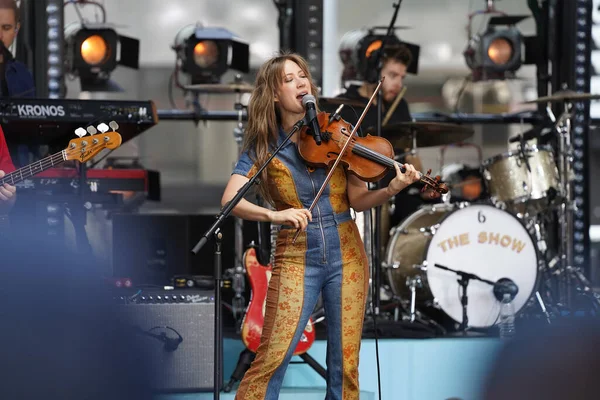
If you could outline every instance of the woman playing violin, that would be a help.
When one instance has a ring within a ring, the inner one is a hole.
[[[273,210],[242,200],[233,211],[234,215],[247,220],[270,222],[281,227],[278,234],[272,276],[269,283],[261,342],[254,361],[244,377],[237,392],[236,399],[277,399],[287,366],[318,299],[322,295],[327,323],[327,398],[359,399],[358,361],[368,286],[368,263],[363,244],[350,210],[363,211],[382,204],[409,185],[419,180],[417,170],[407,163],[403,174],[396,164],[396,177],[383,189],[371,192],[364,181],[347,172],[340,162],[311,213],[309,208],[327,175],[326,168],[308,167],[299,154],[297,144],[300,136],[297,132],[271,162],[260,178],[260,193],[272,206]],[[295,54],[283,54],[264,62],[257,75],[254,91],[248,106],[248,121],[243,151],[223,194],[222,204],[228,202],[268,158],[270,152],[283,141],[296,122],[304,118],[303,95],[317,95],[317,89],[310,75],[306,60]],[[294,242],[293,237],[299,228],[301,233]]]

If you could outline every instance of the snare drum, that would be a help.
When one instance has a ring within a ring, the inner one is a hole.
[[[513,302],[516,313],[523,308],[536,288],[538,276],[538,250],[530,235],[520,220],[510,213],[490,205],[478,204],[466,205],[440,204],[421,208],[395,228],[386,251],[385,272],[394,294],[403,299],[410,299],[409,281],[417,279],[421,282],[416,294],[416,309],[433,306],[441,310],[458,323],[462,322],[461,290],[455,273],[435,267],[436,263],[455,270],[471,273],[495,283],[502,278],[509,278],[518,286],[518,292]],[[494,294],[493,287],[486,283],[471,279],[467,288],[468,301],[467,312],[470,327],[490,327],[497,323],[501,304]]]
[[[544,211],[554,200],[560,189],[558,170],[554,160],[552,148],[548,146],[533,146],[526,147],[523,151],[514,151],[501,154],[488,159],[483,162],[483,173],[487,188],[491,197],[506,204],[508,209],[519,213]]]

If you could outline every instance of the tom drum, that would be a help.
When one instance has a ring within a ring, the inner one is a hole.
[[[558,170],[555,163],[551,146],[533,146],[525,147],[522,151],[512,151],[498,155],[484,161],[482,166],[484,177],[488,191],[491,197],[506,204],[509,209],[515,212],[540,212],[545,210],[554,200],[560,189]]]

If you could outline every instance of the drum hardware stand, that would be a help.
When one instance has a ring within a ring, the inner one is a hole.
[[[421,277],[417,276],[416,277],[408,278],[407,277],[406,284],[409,288],[411,293],[410,312],[410,321],[411,323],[415,322],[416,314],[416,292],[417,288],[423,288],[423,283]]]
[[[542,312],[546,318],[546,320],[550,326],[552,324],[551,317],[547,309],[539,291],[535,291],[535,295],[538,303],[542,311]]]
[[[559,240],[558,250],[559,264],[558,273],[560,274],[559,285],[559,302],[570,306],[573,300],[572,285],[575,281],[579,281],[588,290],[589,288],[585,283],[579,280],[577,275],[584,275],[573,267],[573,217],[572,213],[577,210],[576,204],[572,201],[571,180],[573,172],[571,167],[573,151],[571,141],[571,113],[572,103],[568,101],[563,102],[564,110],[557,120],[551,109],[548,107],[547,112],[551,120],[555,122],[559,137],[559,154],[558,161],[560,192],[562,200],[558,208]]]
[[[367,313],[375,314],[375,304],[374,300],[375,282],[375,267],[373,261],[373,243],[372,239],[373,231],[373,221],[372,210],[367,210],[362,213],[364,219],[363,228],[364,245],[368,260],[370,272],[369,276],[368,299]],[[371,190],[372,188],[372,183],[368,183]]]
[[[533,235],[536,241],[537,248],[543,257],[538,266],[538,270],[542,275],[549,270],[547,261],[546,263],[547,246],[545,238],[545,230],[542,222],[539,221],[539,215],[531,217],[527,215],[523,218],[526,222],[526,228],[528,232]],[[551,316],[548,311],[539,289],[535,293],[536,300],[549,325],[551,322]],[[543,277],[542,284],[545,279]]]

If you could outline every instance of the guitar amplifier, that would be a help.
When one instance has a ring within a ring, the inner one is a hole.
[[[214,292],[191,289],[168,290],[156,289],[146,289],[139,291],[131,289],[120,289],[115,292],[116,309],[118,321],[124,326],[131,329],[138,337],[137,345],[151,365],[146,366],[151,377],[152,389],[158,392],[192,392],[213,391],[214,371],[214,335],[215,309]]]

